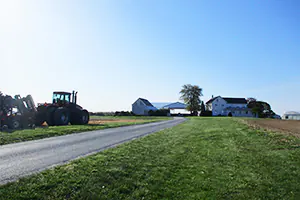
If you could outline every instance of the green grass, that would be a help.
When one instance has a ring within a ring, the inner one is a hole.
[[[298,139],[287,137],[274,133],[250,129],[244,124],[239,123],[239,121],[231,118],[191,118],[190,120],[178,126],[133,141],[88,157],[76,160],[66,165],[60,166],[0,187],[0,199],[144,199],[248,199],[300,199],[300,149],[295,146],[300,144]]]
[[[128,119],[145,120],[168,120],[172,118],[170,117],[165,117],[161,116],[163,117],[149,116],[91,116],[91,119],[97,119],[101,120],[112,119]]]
[[[167,119],[159,117],[155,118],[149,118],[145,117],[140,120],[138,120],[134,122],[113,122],[104,124],[92,125],[84,125],[62,126],[55,126],[51,127],[37,128],[34,130],[32,129],[18,130],[10,133],[6,132],[0,132],[0,145],[19,142],[39,139],[57,136],[75,133],[88,131],[99,130],[109,128],[139,124],[141,124],[160,121]],[[112,117],[106,117],[106,119],[112,119]],[[125,118],[128,119],[136,119],[134,118]]]

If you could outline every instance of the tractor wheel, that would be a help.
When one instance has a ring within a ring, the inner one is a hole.
[[[46,116],[46,122],[48,125],[49,126],[54,126],[55,124],[54,117],[54,113],[56,109],[56,107],[49,107],[48,109],[47,107]]]
[[[12,119],[9,123],[8,127],[11,129],[20,129],[21,127],[21,122],[20,121],[16,119]]]
[[[68,125],[69,121],[70,121],[70,117],[68,109],[64,108],[65,107],[61,107],[57,109],[56,110],[54,114],[54,118],[55,124],[59,126],[62,125]]]
[[[8,126],[7,125],[3,125],[1,129],[1,131],[6,132],[8,131]]]
[[[81,114],[81,110],[76,110],[76,111],[71,113],[70,124],[73,125],[80,125]]]
[[[70,124],[73,125],[79,125],[79,121],[78,123],[79,119],[79,116],[78,115],[80,114],[74,113],[71,114]]]
[[[82,110],[81,115],[81,124],[84,125],[88,124],[89,120],[89,114],[87,110]]]
[[[87,110],[79,110],[75,113],[73,113],[70,121],[71,125],[83,125],[88,124],[89,120],[89,114]]]

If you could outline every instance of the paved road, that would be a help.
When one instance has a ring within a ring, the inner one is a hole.
[[[73,159],[103,150],[133,139],[167,128],[169,128],[183,122],[186,119],[180,118],[174,118],[174,120],[159,122],[148,124],[129,126],[88,132],[55,137],[38,140],[19,143],[0,146],[0,184],[2,184],[16,180],[21,177],[37,172],[41,171],[47,168],[67,162]]]

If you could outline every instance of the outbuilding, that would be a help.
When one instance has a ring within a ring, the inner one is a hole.
[[[286,111],[282,117],[282,119],[287,120],[300,120],[300,113],[298,112],[292,111],[288,111],[287,113]]]
[[[181,116],[182,115],[190,115],[190,111],[186,110],[186,104],[179,102],[174,102],[176,103],[172,103],[164,106],[163,109],[167,109],[170,110],[170,114],[174,116],[177,115]]]
[[[154,111],[158,109],[152,105],[147,99],[142,98],[138,98],[132,105],[132,112],[136,115],[142,115],[146,116],[149,115],[149,111],[151,110]]]

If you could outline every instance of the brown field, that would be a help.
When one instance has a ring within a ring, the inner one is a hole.
[[[252,120],[247,120],[247,123],[251,126],[257,128],[264,128],[269,130],[278,131],[283,133],[290,134],[299,138],[300,138],[300,121],[292,120],[286,120],[268,119],[253,119],[255,120],[250,119]]]

